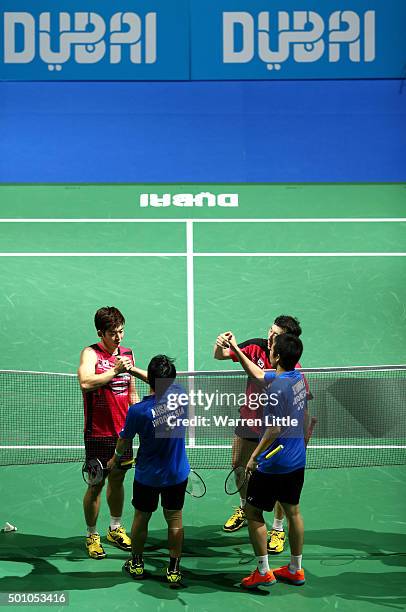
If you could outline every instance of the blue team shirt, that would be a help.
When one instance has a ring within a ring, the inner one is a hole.
[[[148,486],[163,487],[179,484],[187,479],[190,469],[185,447],[185,427],[168,428],[166,419],[169,415],[178,416],[182,418],[187,418],[187,407],[169,410],[167,399],[169,393],[174,395],[185,392],[179,385],[173,384],[168,390],[164,397],[157,401],[156,395],[145,396],[141,402],[130,406],[123,429],[119,434],[121,438],[133,439],[137,433],[140,441],[135,470],[135,481]]]
[[[272,445],[257,458],[258,470],[265,473],[278,474],[288,473],[305,467],[306,461],[306,453],[304,441],[304,419],[307,402],[305,381],[301,373],[296,370],[291,370],[278,375],[274,372],[265,372],[265,382],[272,385],[268,388],[269,398],[269,403],[264,412],[264,416],[270,420],[274,417],[290,417],[291,421],[297,419],[297,426],[282,427],[279,436]],[[281,444],[285,448],[269,459],[265,459],[266,454]],[[265,428],[273,423],[265,423]]]

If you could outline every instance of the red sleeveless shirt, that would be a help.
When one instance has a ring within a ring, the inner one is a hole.
[[[99,437],[112,436],[117,437],[123,427],[130,402],[130,391],[131,375],[125,372],[115,376],[109,383],[89,392],[83,392],[85,422],[84,427],[85,437]],[[114,367],[117,355],[112,355],[104,349],[102,345],[98,343],[89,347],[96,352],[97,360],[94,373],[100,374]],[[134,365],[133,351],[120,345],[118,355],[128,357]]]

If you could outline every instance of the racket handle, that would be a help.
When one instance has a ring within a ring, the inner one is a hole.
[[[271,451],[265,456],[265,459],[269,459],[270,458],[279,452],[284,448],[283,445],[279,445]]]

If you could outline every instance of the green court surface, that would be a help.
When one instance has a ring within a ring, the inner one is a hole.
[[[218,333],[231,328],[239,340],[265,335],[276,314],[294,314],[302,321],[304,349],[302,364],[308,367],[405,363],[406,329],[406,188],[405,184],[349,185],[6,185],[0,186],[0,292],[2,357],[0,369],[75,373],[81,348],[96,341],[92,318],[96,309],[105,304],[118,306],[127,317],[125,346],[133,347],[138,365],[146,366],[151,356],[164,352],[176,358],[178,370],[237,369],[237,365],[212,360],[213,344]],[[161,577],[166,562],[164,522],[159,512],[152,519],[146,566],[154,573],[150,579],[136,584],[120,572],[126,554],[107,546],[109,558],[96,562],[85,557],[81,502],[85,487],[76,464],[2,467],[0,526],[9,520],[19,531],[0,535],[0,592],[58,590],[69,591],[71,610],[125,610],[136,607],[152,610],[215,611],[240,606],[247,610],[274,605],[279,610],[375,610],[405,609],[406,522],[405,471],[403,466],[308,471],[302,502],[306,531],[304,561],[307,583],[302,589],[278,584],[266,592],[245,593],[238,586],[239,580],[255,567],[246,529],[227,535],[220,529],[236,501],[223,493],[224,470],[204,472],[208,493],[202,500],[188,499],[185,511],[185,588],[171,591]],[[239,193],[239,207],[139,207],[141,193],[201,193]],[[126,527],[131,523],[131,481],[127,478]],[[108,523],[105,501],[99,521],[104,530]],[[289,559],[287,552],[271,562],[274,567]]]
[[[0,592],[68,591],[71,610],[124,611],[138,607],[147,610],[219,611],[239,607],[248,610],[274,606],[281,610],[389,610],[403,610],[406,604],[406,584],[404,580],[406,561],[406,538],[404,488],[406,484],[406,475],[403,467],[315,471],[308,471],[302,498],[302,508],[306,528],[304,556],[307,584],[301,588],[282,584],[248,593],[239,589],[239,580],[256,566],[245,528],[233,534],[222,533],[221,524],[231,511],[234,499],[223,493],[224,471],[203,472],[208,491],[203,499],[187,499],[185,507],[184,588],[173,590],[164,582],[163,575],[167,560],[165,545],[166,531],[159,510],[152,518],[146,554],[146,566],[152,575],[140,583],[133,581],[120,571],[127,554],[106,544],[107,558],[98,562],[87,558],[84,546],[81,501],[84,488],[78,464],[3,468],[2,477],[3,500],[1,516],[18,527],[17,533],[0,534]],[[131,483],[127,477],[124,522],[130,528],[132,514],[130,505]],[[100,531],[107,529],[108,515],[104,501],[99,521]],[[273,568],[289,560],[288,552],[269,560]]]
[[[0,185],[3,218],[119,218],[214,218],[263,218],[352,217],[356,218],[403,217],[405,209],[406,187],[405,183],[389,184],[343,184],[291,184],[191,184],[174,183],[170,184],[33,184],[4,184]],[[208,192],[214,194],[239,193],[239,206],[234,208],[210,207],[193,208],[171,207],[158,210],[140,206],[140,193],[171,194],[190,193],[195,194]]]
[[[0,337],[8,345],[7,365],[16,369],[75,372],[80,348],[93,341],[92,314],[102,304],[116,304],[127,316],[127,340],[141,365],[155,353],[164,351],[177,358],[178,369],[217,369],[223,365],[212,360],[212,345],[219,332],[231,328],[240,339],[265,334],[275,314],[292,311],[303,322],[305,351],[302,362],[305,366],[403,364],[405,352],[406,250],[406,188],[404,184],[174,185],[4,185],[0,187],[0,272],[3,280],[0,302],[5,322]],[[239,207],[201,206],[140,207],[140,194],[174,195],[184,193],[239,194]],[[36,352],[22,349],[28,343],[37,345]]]

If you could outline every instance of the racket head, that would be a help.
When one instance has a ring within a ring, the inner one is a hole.
[[[224,486],[226,494],[233,495],[240,491],[247,479],[247,475],[246,470],[244,466],[238,466],[230,471],[225,481]]]
[[[206,486],[203,480],[199,474],[192,469],[189,474],[187,483],[186,492],[193,497],[200,498],[204,496],[206,492]]]
[[[83,464],[82,469],[82,475],[83,479],[88,486],[93,486],[99,484],[104,478],[106,474],[102,464],[100,460],[96,458],[87,461]]]

